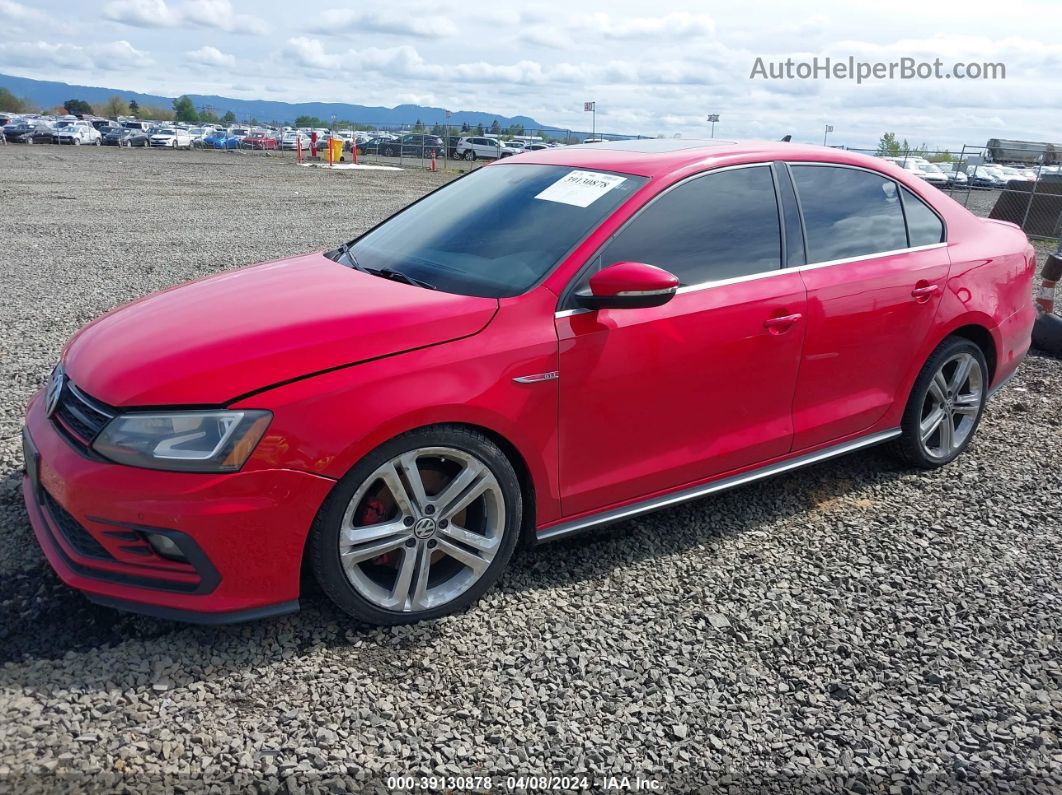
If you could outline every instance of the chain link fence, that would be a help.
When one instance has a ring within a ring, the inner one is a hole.
[[[1030,238],[1048,240],[1059,238],[1062,233],[1062,167],[1053,156],[1036,153],[1023,157],[1023,152],[1015,151],[1007,158],[1008,151],[980,145],[964,145],[959,151],[921,150],[896,153],[884,153],[879,150],[853,150],[888,160],[943,190],[976,214],[1017,224]]]

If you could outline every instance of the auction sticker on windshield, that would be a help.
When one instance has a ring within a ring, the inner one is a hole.
[[[585,208],[609,191],[625,181],[625,177],[610,174],[579,170],[573,170],[535,196],[538,199],[562,203]]]

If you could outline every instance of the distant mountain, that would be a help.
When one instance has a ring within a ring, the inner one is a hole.
[[[385,127],[411,125],[419,120],[425,124],[446,123],[445,110],[441,108],[409,104],[399,105],[393,108],[353,104],[312,102],[296,103],[262,100],[245,100],[212,95],[188,94],[196,108],[209,106],[220,116],[231,110],[241,122],[253,118],[261,122],[292,122],[300,115],[314,116],[327,121],[334,113],[337,119]],[[94,106],[117,94],[127,101],[135,100],[139,104],[170,108],[174,98],[110,88],[76,85],[59,82],[36,80],[0,74],[0,86],[45,108],[59,106],[69,99],[82,99]],[[448,124],[490,125],[495,119],[503,128],[517,123],[529,130],[559,130],[525,116],[510,117],[479,111],[453,111]]]

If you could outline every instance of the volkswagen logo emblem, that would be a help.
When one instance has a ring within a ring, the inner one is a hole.
[[[64,383],[64,374],[61,366],[57,366],[53,371],[45,393],[44,403],[46,416],[51,417],[55,412],[58,407]]]
[[[436,528],[436,522],[433,518],[425,517],[416,522],[413,528],[414,535],[420,539],[426,539],[434,535]]]

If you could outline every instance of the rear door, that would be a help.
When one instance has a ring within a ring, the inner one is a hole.
[[[711,172],[679,183],[650,202],[608,242],[570,289],[582,289],[593,270],[622,261],[642,261],[664,268],[678,276],[683,285],[671,302],[657,308],[587,311],[564,308],[558,314],[562,507],[569,516],[681,485],[788,453],[792,439],[791,408],[804,333],[805,291],[798,271],[783,269],[783,235],[771,165],[760,164]]]
[[[867,169],[820,164],[790,164],[803,217],[809,265],[801,269],[808,295],[807,335],[794,402],[794,451],[841,439],[870,429],[897,400],[907,400],[900,390],[932,324],[950,268],[942,221],[922,200],[888,176]]]

